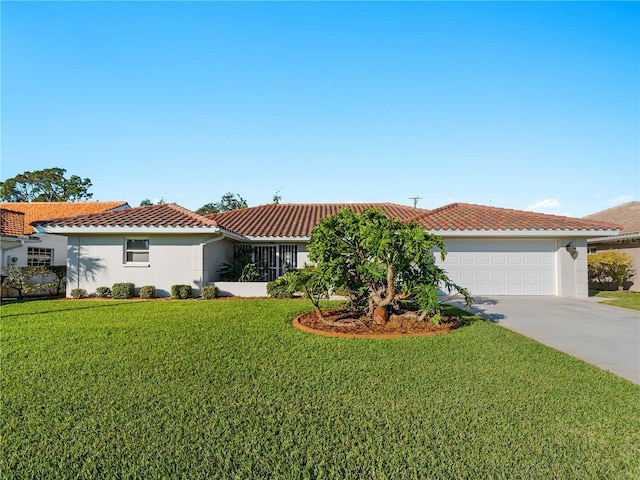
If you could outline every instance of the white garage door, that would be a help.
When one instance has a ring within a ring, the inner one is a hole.
[[[445,247],[448,253],[443,263],[437,254],[437,262],[447,271],[450,278],[456,283],[470,290],[473,295],[556,295],[555,241],[543,240],[499,241],[477,240],[445,240]]]

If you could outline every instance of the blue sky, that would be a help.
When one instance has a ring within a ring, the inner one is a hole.
[[[431,209],[455,201],[580,216],[640,197],[640,4],[636,2],[353,2],[223,2],[1,2],[2,181],[24,171],[55,167],[92,180],[93,200],[125,200],[136,207],[143,198],[164,199],[194,210],[228,192],[238,193],[252,205],[269,203],[277,190],[285,203],[330,202],[392,202],[411,205],[409,197],[422,196],[418,206]]]

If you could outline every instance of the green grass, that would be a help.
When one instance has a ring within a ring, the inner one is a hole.
[[[606,291],[599,291],[592,296],[610,298],[613,300],[606,300],[600,303],[637,310],[640,310],[640,292],[628,292]]]
[[[385,340],[326,338],[293,329],[289,320],[309,308],[307,302],[289,300],[145,301],[34,301],[1,307],[1,357],[0,474],[1,478],[250,478],[497,479],[638,479],[640,475],[640,387],[489,322],[468,320],[468,325],[447,336]]]

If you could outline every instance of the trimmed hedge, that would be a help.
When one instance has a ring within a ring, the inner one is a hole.
[[[275,280],[268,283],[266,288],[268,295],[274,298],[291,298],[295,295],[290,291],[290,276],[284,273],[284,275]]]
[[[100,298],[107,298],[111,297],[112,293],[111,288],[110,288],[106,286],[101,286],[96,289],[96,296]]]
[[[127,299],[135,297],[135,285],[132,283],[125,282],[127,283],[115,283],[112,287],[112,298],[117,299]]]
[[[71,290],[70,294],[72,298],[76,299],[80,299],[88,297],[87,296],[87,291],[84,289],[80,288],[76,288]]]
[[[218,297],[219,290],[217,286],[213,286],[209,285],[208,286],[204,286],[202,289],[202,298],[205,299],[213,299]]]
[[[157,290],[155,286],[148,285],[140,288],[140,292],[139,295],[141,299],[153,299],[157,298]]]
[[[192,298],[193,293],[191,285],[171,285],[171,294],[172,298],[177,299],[187,299]]]

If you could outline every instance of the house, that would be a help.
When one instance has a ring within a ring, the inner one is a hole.
[[[619,224],[621,228],[618,234],[613,236],[606,236],[600,235],[596,237],[588,239],[588,245],[589,253],[612,250],[627,254],[632,259],[635,275],[625,287],[632,291],[640,292],[640,251],[640,201],[633,201],[586,216],[585,219],[614,223]]]
[[[241,295],[266,295],[266,282],[251,284],[220,282],[218,272],[222,264],[231,261],[235,251],[251,246],[258,259],[267,265],[270,278],[276,278],[287,270],[302,267],[308,259],[307,246],[313,228],[321,218],[336,213],[345,206],[359,212],[373,206],[381,208],[387,215],[405,221],[416,221],[433,233],[443,236],[448,254],[443,266],[455,282],[467,288],[475,295],[534,295],[587,296],[587,238],[618,234],[617,226],[596,221],[469,204],[456,203],[433,210],[427,210],[387,203],[375,204],[271,204],[205,216],[199,215],[171,203],[84,215],[33,223],[38,232],[68,236],[68,289],[83,288],[92,294],[98,287],[120,282],[157,286],[160,295],[168,295],[172,284],[190,284],[197,294],[203,285],[215,283],[223,293]]]
[[[21,230],[14,228],[13,233],[19,233],[19,239],[13,240],[13,246],[5,249],[5,244],[9,241],[4,232],[2,234],[2,268],[13,266],[33,266],[66,265],[67,238],[65,236],[37,233],[31,225],[32,222],[77,215],[129,208],[127,202],[0,202],[3,222],[11,217],[12,213],[19,213],[23,219]],[[10,255],[4,253],[11,249]]]
[[[34,244],[39,242],[39,239],[30,237],[25,231],[25,213],[3,208],[0,211],[0,228],[1,266],[3,270],[9,267],[18,265],[19,258],[16,254],[16,250],[25,247],[26,244]]]

